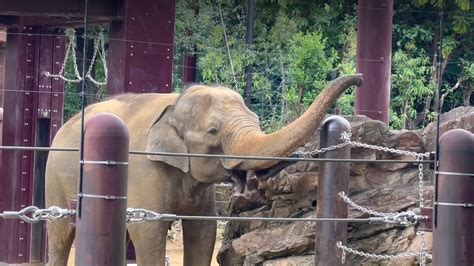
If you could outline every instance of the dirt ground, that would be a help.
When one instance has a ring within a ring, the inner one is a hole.
[[[183,239],[179,238],[175,240],[168,240],[167,243],[167,256],[169,257],[171,266],[179,266],[183,265],[183,245],[182,240]],[[216,256],[218,252],[221,245],[221,241],[217,239],[214,251],[214,256],[212,260],[211,266],[218,266],[219,264],[217,263]],[[71,250],[70,256],[69,257],[68,266],[74,266],[74,262],[75,258],[74,257],[75,251],[74,246]],[[132,261],[127,265],[134,265]]]
[[[175,240],[173,241],[168,241],[167,244],[167,256],[169,257],[171,266],[179,266],[183,265],[183,248],[182,241],[180,240]],[[221,246],[221,241],[217,240],[216,243],[213,255],[214,256],[211,263],[212,266],[216,266],[220,265],[217,262],[216,257],[219,250]]]

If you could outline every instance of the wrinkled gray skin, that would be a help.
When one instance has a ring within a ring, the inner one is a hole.
[[[113,113],[121,118],[128,126],[130,135],[130,149],[163,152],[272,156],[287,156],[305,142],[319,126],[325,112],[348,87],[361,84],[362,80],[360,74],[338,78],[326,87],[306,112],[291,124],[271,134],[265,134],[260,130],[258,117],[246,107],[241,96],[230,89],[219,87],[193,86],[180,95],[174,94],[152,94],[122,95],[86,108],[86,120],[93,115],[103,112]],[[238,171],[266,169],[275,165],[276,161],[253,161],[229,159],[173,157],[131,155],[129,164],[128,199],[128,207],[144,208],[163,213],[171,213],[183,215],[215,215],[214,183],[231,179],[232,174]],[[46,170],[46,206],[54,205],[67,208],[69,199],[76,198],[79,154],[51,152],[48,159]],[[157,222],[128,225],[127,229],[136,249],[137,261],[139,265],[158,265],[165,261],[166,234],[169,227],[169,222]],[[183,221],[184,247],[184,265],[210,265],[216,234],[216,221]],[[48,223],[49,265],[66,265],[67,259],[74,236],[74,231],[66,219]],[[75,116],[60,129],[53,142],[52,147],[78,147],[80,138],[80,116]]]

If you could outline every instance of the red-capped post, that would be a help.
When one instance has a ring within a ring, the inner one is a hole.
[[[435,204],[435,222],[433,230],[433,265],[441,266],[444,265],[474,265],[474,173],[474,134],[464,129],[453,129],[443,134],[440,139],[439,153],[438,184],[436,188],[437,192],[437,198]]]
[[[128,163],[129,149],[129,135],[127,127],[121,119],[111,114],[103,113],[92,117],[86,122],[84,132],[84,147],[83,172],[82,191],[79,191],[79,199],[82,203],[78,205],[81,215],[76,217],[76,244],[75,265],[125,265],[126,243],[126,220]]]
[[[347,218],[348,212],[348,206],[338,194],[342,191],[348,193],[348,189],[350,162],[322,162],[320,166],[317,193],[317,203],[316,216],[319,218]],[[346,243],[347,239],[347,223],[335,222],[323,222],[317,224],[315,248],[315,265],[342,265],[341,260],[342,253],[337,246],[338,242]],[[323,122],[320,135],[320,149],[342,143],[341,136],[344,132],[350,133],[351,129],[349,122],[345,119],[339,116],[331,116]],[[332,151],[328,151],[322,154],[321,158],[342,159],[350,159],[350,147],[346,146]]]

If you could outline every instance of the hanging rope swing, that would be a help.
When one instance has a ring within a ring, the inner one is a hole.
[[[77,44],[76,34],[74,28],[69,28],[65,30],[65,34],[67,39],[67,46],[66,51],[63,62],[59,71],[57,74],[51,74],[49,71],[44,74],[48,77],[59,78],[67,82],[78,83],[85,79],[80,75],[77,64],[76,50]],[[103,86],[107,84],[108,74],[108,70],[106,62],[105,51],[105,41],[102,27],[94,38],[94,50],[90,65],[85,77],[98,86]],[[101,62],[104,69],[104,81],[98,81],[93,78],[91,74],[94,68],[95,60],[99,57]],[[72,58],[74,73],[75,78],[68,78],[65,72],[66,66],[68,61],[71,56]]]

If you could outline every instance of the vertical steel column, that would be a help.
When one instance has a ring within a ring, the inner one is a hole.
[[[317,196],[317,207],[316,214],[318,218],[346,218],[348,210],[347,204],[337,194],[342,191],[348,193],[349,172],[350,164],[345,162],[322,162],[320,167],[319,174]],[[325,222],[317,224],[315,247],[315,261],[316,265],[341,265],[341,253],[335,244],[340,241],[344,243],[347,241],[347,223]],[[349,122],[345,119],[339,116],[331,116],[324,121],[322,127],[320,135],[320,148],[336,145],[342,142],[341,135],[344,132],[350,133],[351,129]],[[350,147],[348,146],[333,151],[329,151],[323,154],[321,158],[344,159],[350,158]]]
[[[173,50],[174,40],[175,0],[125,0],[123,12],[124,21],[112,21],[110,28],[108,58],[109,77],[107,87],[109,94],[117,94],[125,92],[142,93],[156,92],[167,93],[172,91]]]
[[[359,0],[358,9],[357,42],[357,72],[364,74],[364,83],[356,91],[355,113],[369,117],[373,119],[382,121],[388,125],[389,117],[390,85],[391,67],[392,31],[393,0]]]
[[[54,51],[53,46],[54,39],[50,35],[54,32],[44,27],[40,27],[37,32],[46,35],[37,36],[36,63],[33,71],[35,83],[35,108],[32,119],[34,126],[33,131],[34,141],[32,146],[50,147],[49,128],[51,113],[51,87],[52,79],[43,74],[48,71],[52,73],[52,59]],[[44,208],[44,177],[47,153],[43,151],[35,151],[33,160],[34,168],[31,188],[32,200],[31,204],[40,208]],[[46,225],[44,221],[31,225],[31,232],[29,262],[40,262],[45,258],[46,242]]]
[[[473,161],[474,155],[474,134],[462,129],[456,129],[448,131],[440,137],[439,163],[439,173],[437,191],[438,191],[437,210],[435,213],[437,220],[433,230],[433,265],[474,265],[474,165]]]
[[[197,65],[196,67],[197,60],[196,55],[193,55],[187,52],[185,52],[183,56],[183,69],[182,67],[183,75],[183,86],[187,88],[187,85],[195,83],[197,81],[196,77],[197,69]]]
[[[61,43],[49,36],[41,36],[37,34],[50,31],[41,30],[39,26],[23,26],[22,22],[18,27],[8,29],[9,34],[7,48],[5,85],[10,89],[4,93],[5,112],[11,114],[4,119],[2,144],[16,146],[34,146],[39,145],[39,133],[38,128],[42,126],[41,141],[45,147],[49,145],[52,137],[62,124],[63,92],[63,81],[52,80],[44,76],[45,71],[57,73],[64,55],[64,47],[59,45]],[[35,205],[41,207],[43,199],[43,181],[41,167],[35,169],[36,162],[41,156],[42,152],[22,151],[3,151],[2,156],[2,166],[0,176],[0,186],[3,190],[0,194],[0,210],[17,210],[29,205]],[[12,263],[37,262],[42,260],[45,240],[41,234],[43,230],[41,224],[30,225],[20,221],[0,221],[0,261]],[[49,118],[52,122],[51,130],[43,127],[50,124]],[[56,92],[51,96],[52,89]]]
[[[249,49],[253,42],[253,36],[254,20],[255,0],[247,0],[247,6],[246,29],[246,43]],[[253,77],[253,72],[252,74],[253,66],[251,65],[245,66],[246,81],[246,85],[243,94],[244,101],[247,107],[251,108],[251,93]]]
[[[7,33],[20,33],[25,35],[8,34],[8,38],[5,62],[5,87],[10,89],[4,93],[4,112],[10,114],[4,117],[2,145],[21,146],[35,146],[35,140],[34,136],[36,120],[36,104],[37,84],[35,80],[36,75],[38,42],[39,38],[35,35],[38,31],[39,27],[24,26],[20,24],[16,29],[10,27]],[[0,210],[17,210],[32,204],[32,198],[34,155],[33,151],[3,151],[2,156],[3,161],[0,176],[0,186],[3,190],[0,194]],[[0,221],[0,261],[11,263],[29,262],[31,226],[22,221]]]
[[[63,123],[64,105],[64,97],[65,99],[64,86],[65,84],[63,80],[58,78],[52,78],[51,87],[51,91],[52,95],[51,100],[51,112],[50,135],[49,133],[50,141],[50,145],[55,135]],[[62,36],[54,36],[54,47],[53,58],[52,73],[59,73],[66,49],[66,37]],[[63,29],[57,29],[55,34],[60,35],[64,35],[65,33]]]
[[[129,138],[128,129],[121,119],[114,115],[105,113],[94,116],[87,121],[84,132],[84,168],[83,191],[81,209],[82,217],[76,217],[76,244],[75,265],[125,265],[127,185]]]

